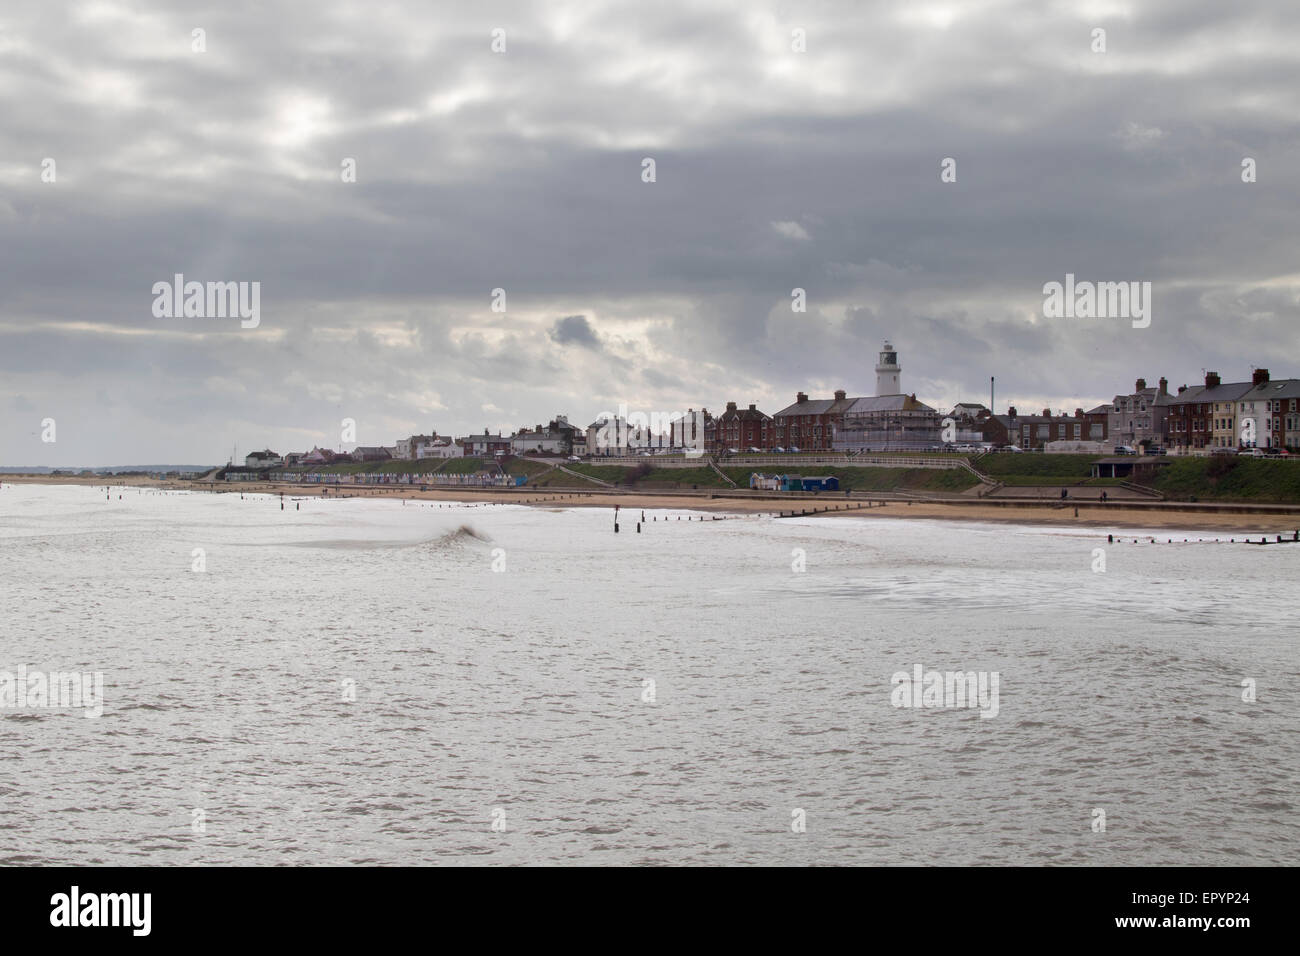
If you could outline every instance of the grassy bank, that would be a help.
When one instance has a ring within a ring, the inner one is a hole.
[[[1151,481],[1151,487],[1171,500],[1276,503],[1300,503],[1300,462],[1265,460],[1229,456],[1171,458]],[[843,467],[835,465],[803,465],[795,458],[774,457],[766,473],[794,473],[806,476],[835,475],[840,479],[841,489],[862,492],[901,490],[960,493],[978,483],[965,469],[928,469],[897,467]],[[1117,479],[1088,479],[1096,455],[988,454],[975,461],[975,467],[1006,485],[1016,487],[1062,484],[1102,487],[1119,483]],[[662,468],[647,462],[631,466],[563,462],[568,470],[625,488],[648,492],[656,490],[723,490],[732,487],[707,465],[687,468]],[[355,463],[296,468],[287,471],[346,475],[443,473],[464,474],[480,471],[487,463],[481,458]],[[550,464],[510,457],[502,465],[509,474],[529,476],[530,482],[551,468]],[[535,482],[537,487],[571,487],[581,481],[558,471],[552,471]],[[727,467],[724,460],[722,470],[741,488],[746,488],[754,467]]]
[[[482,470],[487,464],[487,460],[477,457],[447,459],[431,458],[412,460],[393,460],[374,462],[349,462],[327,465],[300,466],[281,470],[286,474],[327,474],[350,475],[385,474],[428,474],[436,472],[443,474],[471,474]],[[533,475],[547,470],[548,465],[517,458],[508,458],[503,466],[507,473]]]
[[[807,477],[833,475],[839,477],[841,490],[868,491],[888,491],[897,488],[922,491],[962,491],[977,483],[976,479],[964,469],[861,468],[826,465],[791,467],[785,462],[786,467],[768,469],[772,472],[795,473]],[[571,471],[624,487],[648,490],[726,489],[732,487],[710,468],[655,468],[647,464],[632,467],[580,464],[566,465]],[[722,471],[740,488],[747,488],[753,468],[722,467]]]
[[[1150,486],[1173,500],[1232,501],[1271,503],[1300,503],[1300,462],[1252,459],[1233,456],[1212,456],[1203,458],[1174,458],[1169,466],[1161,469]]]
[[[1044,479],[1043,483],[1050,483],[1084,479],[1090,477],[1092,464],[1103,456],[1029,453],[993,453],[982,456],[975,462],[974,467],[993,478],[1008,484],[1033,484],[1019,479]]]

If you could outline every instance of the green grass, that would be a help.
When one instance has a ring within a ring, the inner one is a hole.
[[[962,491],[977,483],[976,479],[963,469],[895,468],[861,468],[819,465],[768,469],[767,473],[796,473],[804,477],[835,475],[840,479],[840,490],[885,491],[901,488],[913,490],[948,491]],[[620,485],[646,490],[663,489],[698,489],[723,490],[731,487],[710,468],[643,468],[643,473],[637,476],[632,468],[581,464],[569,466],[575,472]],[[756,470],[751,467],[723,467],[723,471],[742,489],[748,489],[750,475]]]
[[[1016,477],[1075,479],[1087,478],[1091,473],[1091,465],[1102,456],[1086,455],[1046,454],[1026,452],[1021,454],[1009,453],[996,453],[983,456],[975,465],[976,469],[1007,484],[1026,483],[1009,481],[1003,476]]]
[[[347,462],[329,465],[302,465],[282,470],[288,474],[423,474],[436,471],[445,459],[429,458],[416,460],[394,460],[375,462]],[[451,459],[452,465],[464,459]]]
[[[546,472],[551,468],[550,464],[538,462],[516,457],[512,457],[505,461],[504,470],[511,475],[526,475],[530,477]]]
[[[1232,456],[1214,456],[1202,458],[1173,458],[1169,466],[1161,469],[1151,486],[1168,497],[1178,500],[1231,501],[1278,503],[1300,503],[1300,462],[1259,460]]]
[[[648,463],[629,467],[580,463],[566,463],[565,467],[574,472],[624,487],[683,489],[689,489],[694,485],[701,488],[720,489],[730,487],[711,469],[706,467],[690,468],[655,468]],[[562,474],[555,479],[557,483],[572,483],[574,479]],[[742,485],[747,486],[748,475],[752,469],[745,469]]]
[[[477,457],[447,459],[433,458],[414,460],[393,460],[381,462],[343,463],[324,466],[301,466],[284,470],[290,474],[312,473],[356,475],[371,474],[428,474],[436,471],[442,474],[472,474],[489,467],[490,461]],[[510,458],[505,460],[503,467],[508,474],[533,476],[546,471],[550,466],[546,463],[530,461],[520,458]]]
[[[441,469],[440,474],[471,474],[481,471],[485,466],[484,460],[476,457],[458,458],[448,460],[446,466]]]
[[[963,469],[901,468],[866,467],[862,468],[821,465],[790,469],[768,470],[766,474],[785,474],[792,473],[807,477],[834,475],[840,479],[840,490],[869,491],[886,491],[896,489],[942,491],[961,491],[979,483],[970,473]],[[749,477],[755,469],[732,468],[723,470],[742,487],[748,487]]]
[[[627,467],[604,465],[592,465],[584,463],[571,463],[565,463],[564,467],[575,473],[595,478],[599,480],[611,483],[621,483],[627,479],[632,469]]]
[[[1231,501],[1270,503],[1300,503],[1300,462],[1263,460],[1228,456],[1165,459],[1171,463],[1159,469],[1150,486],[1172,500]],[[863,492],[899,490],[961,492],[977,483],[965,469],[922,469],[801,464],[801,456],[772,456],[763,473],[793,473],[806,476],[837,475],[842,489]],[[1122,479],[1088,479],[1096,455],[986,454],[975,467],[1006,485],[1016,487],[1069,484],[1100,488],[1119,484]],[[730,487],[710,467],[657,468],[648,462],[631,467],[563,462],[568,470],[622,486],[643,489],[691,489],[724,490]],[[367,474],[418,474],[431,472],[443,465],[442,458],[413,461],[359,462],[285,469],[286,473]],[[509,474],[537,476],[551,467],[546,463],[510,458],[503,465]],[[484,469],[485,461],[479,458],[448,459],[441,474],[468,474]],[[756,467],[727,467],[723,461],[723,471],[742,489],[747,489],[750,475]],[[542,479],[541,486],[570,486],[581,481],[557,471]]]
[[[637,485],[648,484],[689,488],[693,485],[711,488],[720,488],[729,487],[714,470],[705,466],[696,468],[654,468],[643,478],[638,481]],[[747,487],[749,470],[746,470],[744,481],[740,481],[731,475],[742,487]]]

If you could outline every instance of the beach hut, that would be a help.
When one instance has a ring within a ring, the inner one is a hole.
[[[839,483],[837,476],[816,476],[802,478],[802,490],[808,491],[839,490]]]

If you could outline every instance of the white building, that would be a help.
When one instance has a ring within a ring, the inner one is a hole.
[[[545,427],[538,425],[533,431],[521,430],[511,438],[511,452],[516,455],[537,454],[552,454],[567,455],[575,443],[580,443],[584,430],[570,424],[565,415],[558,415]]]
[[[427,436],[421,436],[412,439],[415,458],[448,458],[463,457],[464,453],[463,447],[449,437],[440,438]]]
[[[281,456],[266,448],[265,450],[252,452],[246,457],[245,466],[249,468],[271,468],[283,465],[283,460]]]
[[[879,354],[876,368],[876,396],[852,399],[842,398],[843,392],[836,393],[837,402],[847,402],[840,412],[842,421],[833,428],[832,449],[839,452],[908,451],[928,450],[942,447],[941,419],[938,412],[912,395],[901,394],[901,368],[895,348],[886,340]]]
[[[1288,379],[1269,381],[1268,369],[1256,369],[1253,376],[1252,387],[1236,401],[1238,428],[1233,440],[1241,446],[1265,448],[1274,447],[1297,447],[1300,443],[1300,380]]]
[[[586,454],[590,456],[622,456],[629,453],[626,443],[628,431],[626,423],[616,417],[597,419],[587,427],[585,440]]]
[[[879,360],[876,366],[876,396],[892,396],[901,394],[900,380],[901,374],[897,353],[887,339],[879,356]]]
[[[511,437],[511,452],[516,455],[539,454],[563,454],[568,446],[568,440],[566,434],[546,431],[539,428],[532,431],[521,431]]]

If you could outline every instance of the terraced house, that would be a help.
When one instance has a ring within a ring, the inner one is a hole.
[[[1136,379],[1134,392],[1127,395],[1116,395],[1110,404],[1107,434],[1114,444],[1135,447],[1144,443],[1159,445],[1164,444],[1170,400],[1167,378],[1162,377],[1157,388],[1148,387],[1144,378]]]
[[[482,434],[470,435],[458,440],[466,456],[492,458],[498,455],[505,455],[510,453],[512,440],[510,436],[503,436],[499,431],[497,435],[488,434],[486,428]]]
[[[1009,406],[1007,414],[993,416],[985,431],[986,439],[996,444],[1013,444],[1027,451],[1042,448],[1052,442],[1106,441],[1106,406],[1099,406],[1088,413],[1077,407],[1073,415],[1062,414],[1053,415],[1050,409],[1043,409],[1041,414],[1020,415],[1015,406]]]
[[[1251,388],[1236,401],[1236,427],[1234,434],[1242,446],[1265,448],[1277,447],[1300,448],[1300,380],[1290,379],[1270,381],[1268,369],[1256,369],[1253,374]]]
[[[706,427],[706,441],[711,437],[713,444],[708,449],[715,453],[725,453],[733,451],[743,453],[753,448],[766,452],[776,446],[774,438],[776,431],[773,418],[758,410],[753,402],[745,409],[738,409],[737,402],[727,402],[725,411],[717,417],[711,430]]]
[[[1180,386],[1176,395],[1170,397],[1167,407],[1165,444],[1173,454],[1206,453],[1214,447],[1238,447],[1234,428],[1237,417],[1237,404],[1245,393],[1251,390],[1255,383],[1222,383],[1219,372],[1207,372],[1204,386]]]
[[[827,452],[832,450],[835,430],[843,424],[844,413],[856,399],[848,399],[844,390],[836,390],[833,399],[810,400],[806,393],[798,391],[795,403],[780,410],[772,416],[773,428],[772,443],[774,447],[796,448],[804,452]]]

